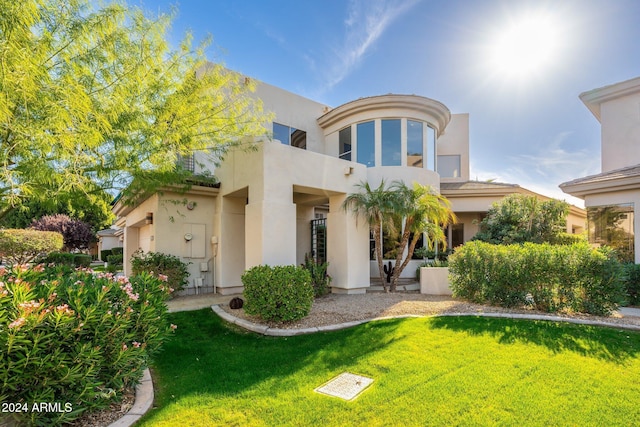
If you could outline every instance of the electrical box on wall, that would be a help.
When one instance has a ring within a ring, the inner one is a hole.
[[[201,262],[200,265],[200,272],[207,272],[208,270],[208,263],[206,262]]]
[[[185,223],[183,226],[183,252],[182,256],[185,258],[205,258],[206,254],[206,224],[201,224]]]

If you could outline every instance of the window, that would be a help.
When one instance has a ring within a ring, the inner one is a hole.
[[[351,140],[351,127],[347,127],[339,131],[339,158],[346,160],[351,160],[351,153],[352,149]]]
[[[278,140],[283,144],[292,146],[303,149],[306,149],[306,132],[292,127],[273,122],[273,139]]]
[[[188,155],[180,155],[180,153],[177,157],[177,166],[188,171],[194,172],[195,171],[195,167],[194,154],[192,153]]]
[[[619,258],[623,261],[628,262],[635,262],[634,237],[634,204],[622,204],[620,205],[615,205],[591,207],[587,207],[587,215],[589,230],[589,242],[599,246],[606,245],[616,250]]]
[[[375,166],[375,127],[373,121],[361,123],[357,124],[357,162],[366,165],[367,167],[371,167]]]
[[[435,129],[429,126],[427,128],[427,169],[434,171],[436,170],[436,142]]]
[[[407,122],[407,166],[412,167],[416,167],[423,168],[423,123],[409,120]]]
[[[437,171],[442,178],[460,178],[460,155],[443,155],[441,156],[437,156]]]
[[[401,120],[399,119],[381,120],[382,134],[382,166],[401,166]]]

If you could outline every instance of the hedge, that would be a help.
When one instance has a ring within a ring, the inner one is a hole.
[[[248,314],[257,315],[266,320],[281,322],[295,321],[309,315],[314,297],[314,292],[309,271],[297,266],[274,266],[260,265],[247,270],[241,278],[244,285],[245,310]]]
[[[494,245],[474,240],[460,247],[449,259],[449,272],[454,296],[461,297],[475,302],[510,307],[530,305],[539,310],[550,312],[569,311],[608,316],[624,299],[622,266],[611,252],[604,249],[593,249],[585,242],[568,245],[558,245],[526,243],[522,245]]]
[[[143,253],[142,251],[136,251],[131,259],[132,273],[137,274],[145,272],[152,272],[166,276],[168,285],[177,292],[183,290],[188,283],[189,272],[188,271],[188,264],[183,262],[179,257],[173,255],[156,252]]]

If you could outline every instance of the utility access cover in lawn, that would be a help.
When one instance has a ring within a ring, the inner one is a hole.
[[[350,373],[345,372],[317,388],[314,391],[331,396],[340,398],[348,401],[353,399],[357,396],[374,381],[373,379]]]

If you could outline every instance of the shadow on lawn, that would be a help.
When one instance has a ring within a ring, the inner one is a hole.
[[[312,374],[322,372],[332,375],[342,372],[360,358],[385,347],[402,338],[395,332],[400,323],[399,319],[380,321],[340,331],[290,337],[268,337],[242,330],[223,321],[209,309],[197,311],[172,313],[170,321],[178,325],[175,337],[164,344],[161,353],[155,356],[152,366],[155,373],[161,377],[160,385],[171,391],[172,396],[163,395],[160,389],[158,405],[163,406],[167,404],[165,400],[174,400],[192,393],[230,396],[241,393],[257,384],[265,382],[286,383],[292,375],[302,369],[313,367]],[[287,387],[285,383],[278,387]]]
[[[589,357],[620,363],[624,363],[628,359],[637,356],[640,351],[640,333],[606,327],[589,326],[549,321],[504,319],[485,317],[472,317],[436,317],[432,319],[430,325],[434,328],[442,328],[457,331],[463,331],[473,335],[489,334],[494,337],[502,344],[510,344],[518,342],[534,344],[546,347],[555,353],[570,351]]]

